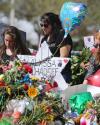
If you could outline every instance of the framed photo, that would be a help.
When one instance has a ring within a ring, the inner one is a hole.
[[[91,49],[95,47],[93,47],[94,43],[94,36],[85,36],[84,39],[84,46]]]

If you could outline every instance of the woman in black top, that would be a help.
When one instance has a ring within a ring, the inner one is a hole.
[[[66,38],[64,38],[64,35],[65,33],[61,25],[61,23],[58,15],[57,15],[53,13],[45,13],[45,14],[41,16],[40,21],[40,25],[43,31],[44,36],[42,40],[41,41],[42,44],[45,40],[46,41],[49,47],[51,52],[54,57],[69,57],[70,59],[71,55],[72,45],[72,40],[69,34],[68,34]],[[71,79],[71,62],[69,62],[65,67],[62,72],[62,74],[64,78],[67,83],[70,83]]]
[[[13,61],[17,56],[17,54],[29,55],[31,54],[27,47],[23,43],[21,39],[21,37],[19,31],[16,27],[12,26],[7,26],[2,35],[3,40],[2,44],[3,43],[0,47],[0,60],[5,63],[11,61]]]

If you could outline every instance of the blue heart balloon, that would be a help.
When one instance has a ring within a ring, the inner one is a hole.
[[[65,31],[65,36],[66,38],[67,34],[73,30],[80,25],[83,20],[87,14],[87,6],[83,3],[68,2],[65,2],[61,8],[60,13],[60,19],[63,27]]]

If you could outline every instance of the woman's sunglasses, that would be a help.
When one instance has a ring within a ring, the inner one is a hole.
[[[40,24],[41,27],[44,27],[46,28],[50,25],[48,24]]]
[[[94,44],[94,47],[97,48],[99,47],[100,49],[100,44]]]

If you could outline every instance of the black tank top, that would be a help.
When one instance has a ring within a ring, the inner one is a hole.
[[[69,53],[68,57],[71,57],[72,44],[72,40],[70,35],[68,34],[66,38],[64,38],[64,32],[65,34],[64,30],[59,30],[61,31],[56,32],[51,39],[50,38],[48,42],[47,38],[48,40],[48,37],[44,37],[41,41],[42,44],[45,40],[46,41],[48,45],[50,50],[54,57],[60,57],[60,48],[66,45],[70,45],[71,47],[71,49]]]

